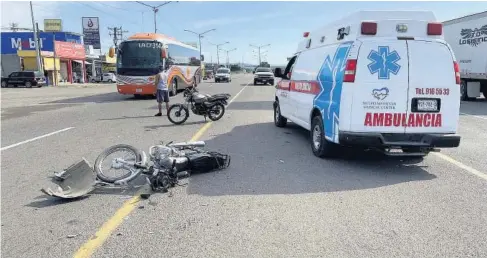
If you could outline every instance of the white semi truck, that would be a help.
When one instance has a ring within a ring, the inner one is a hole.
[[[466,16],[443,22],[444,34],[445,39],[452,49],[459,64],[461,73],[461,99],[466,101],[481,97],[481,91],[486,99],[487,97],[487,11]]]

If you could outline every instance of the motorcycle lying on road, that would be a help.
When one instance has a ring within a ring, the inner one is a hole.
[[[148,160],[146,153],[130,145],[122,144],[112,146],[102,152],[97,158],[93,169],[85,159],[71,166],[67,169],[54,174],[53,182],[59,186],[55,191],[49,188],[40,189],[45,194],[61,198],[76,198],[88,194],[97,188],[119,187],[129,187],[128,183],[142,175],[146,175],[146,181],[150,186],[152,191],[167,192],[168,188],[175,186],[180,179],[188,177],[193,173],[204,173],[227,168],[230,164],[230,156],[216,152],[201,149],[206,145],[204,141],[172,143],[150,146]],[[107,173],[111,172],[122,172],[121,175],[114,176]],[[114,158],[108,159],[113,154]]]
[[[179,125],[184,123],[189,117],[189,111],[188,106],[190,106],[192,112],[196,115],[204,116],[206,122],[206,117],[213,121],[216,121],[222,118],[225,112],[225,106],[229,104],[227,101],[231,95],[226,93],[222,94],[208,95],[210,94],[202,94],[194,87],[186,88],[184,92],[185,104],[174,104],[169,107],[168,112],[168,118],[171,123]]]

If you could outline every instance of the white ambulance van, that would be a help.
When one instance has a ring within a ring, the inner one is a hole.
[[[319,157],[333,156],[338,145],[357,146],[384,151],[387,155],[425,156],[431,151],[437,151],[441,148],[459,147],[460,136],[456,134],[459,119],[460,97],[460,69],[450,46],[443,40],[442,26],[431,11],[360,11],[318,30],[304,33],[304,39],[284,70],[276,69],[275,76],[283,79],[276,85],[274,108],[274,119],[276,127],[285,127],[288,120],[310,131],[312,152]]]

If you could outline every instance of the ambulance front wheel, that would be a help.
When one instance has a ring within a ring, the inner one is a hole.
[[[276,101],[274,103],[274,122],[277,127],[285,127],[287,124],[287,119],[281,115],[281,113],[279,103],[280,102]]]
[[[331,157],[334,152],[334,145],[325,138],[323,122],[322,117],[318,115],[313,117],[311,129],[311,147],[314,155],[318,157],[323,158]]]

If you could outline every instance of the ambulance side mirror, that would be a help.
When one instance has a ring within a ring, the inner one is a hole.
[[[280,78],[282,78],[282,69],[280,68],[276,68],[274,71],[274,76]]]

